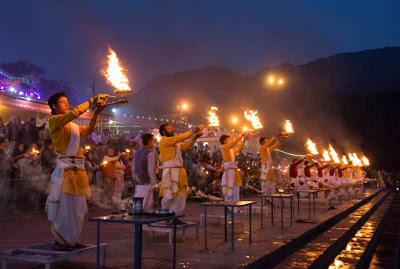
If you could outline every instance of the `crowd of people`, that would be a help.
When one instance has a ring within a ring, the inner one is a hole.
[[[53,149],[53,144],[46,126],[46,122],[37,127],[35,117],[22,124],[21,118],[13,116],[6,125],[0,117],[0,174],[1,204],[13,205],[2,208],[2,211],[37,210],[44,207],[47,186],[50,180],[50,176],[56,166],[57,155]],[[85,156],[85,168],[92,191],[92,204],[107,207],[119,208],[124,207],[121,201],[134,195],[135,189],[140,189],[135,174],[135,155],[143,145],[142,132],[128,138],[124,134],[118,135],[114,134],[108,129],[96,129],[91,135],[81,138],[80,144]],[[391,174],[385,171],[370,171],[368,176],[365,171],[356,170],[355,174],[351,172],[351,168],[345,169],[338,166],[321,163],[313,163],[305,159],[296,159],[291,163],[280,166],[281,160],[271,163],[272,180],[261,180],[263,173],[263,158],[261,144],[259,153],[255,154],[239,151],[235,159],[243,186],[242,191],[263,189],[262,184],[269,183],[273,193],[278,188],[286,189],[291,188],[298,188],[304,185],[308,188],[339,184],[336,178],[344,182],[350,178],[370,177],[379,179],[382,185],[389,185]],[[223,197],[222,184],[222,177],[225,170],[221,147],[215,145],[211,147],[206,143],[198,143],[182,152],[183,167],[186,171],[191,194],[195,196],[197,191],[219,197]],[[154,166],[155,178],[152,182],[152,190],[156,197],[160,190],[160,181],[162,177],[162,166],[158,144],[156,140],[152,151],[155,157]],[[268,152],[272,150],[277,147],[270,147]]]

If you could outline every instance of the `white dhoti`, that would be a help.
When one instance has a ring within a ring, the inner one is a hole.
[[[271,195],[275,194],[276,190],[276,184],[274,180],[265,180],[261,181],[261,186],[262,194],[265,195]]]
[[[274,179],[268,179],[268,176],[269,172],[272,168],[272,161],[271,155],[269,149],[267,149],[268,156],[268,160],[266,163],[262,163],[261,170],[261,174],[260,178],[261,182],[261,190],[263,195],[271,195],[275,194],[276,190],[276,184]]]
[[[298,185],[298,178],[295,178],[291,177],[290,184],[290,189],[296,189]]]
[[[312,178],[308,177],[306,177],[306,183],[309,187],[313,189],[317,189],[318,187],[318,181],[314,181]]]
[[[305,179],[304,178],[300,178],[299,177],[298,182],[296,189],[297,190],[301,191],[302,190],[309,190],[310,188],[307,184]],[[309,194],[307,193],[301,192],[300,194],[299,192],[299,196],[302,198],[305,198],[309,196]]]
[[[179,171],[183,166],[182,159],[182,155],[179,142],[175,146],[175,158],[171,160],[163,162],[163,166],[162,167],[163,171],[161,185],[163,189],[163,197],[161,203],[163,209],[169,209],[170,211],[174,211],[178,213],[182,212],[185,208],[186,204],[186,195],[179,194]]]
[[[147,185],[135,185],[135,190],[134,197],[140,197],[144,198],[143,201],[143,208],[146,212],[147,211],[153,208],[154,202],[154,194],[153,187],[149,184],[145,184]]]
[[[181,212],[185,209],[186,205],[186,195],[180,195],[173,199],[167,200],[163,198],[161,202],[162,208],[165,209],[169,209],[170,211]]]
[[[51,231],[56,241],[61,244],[68,246],[73,246],[77,243],[79,238],[81,234],[81,230],[86,212],[87,212],[86,199],[84,196],[74,195],[62,192],[60,196],[60,199],[57,217],[51,224]]]
[[[327,184],[331,186],[336,186],[336,178],[333,176],[329,176],[328,181],[327,179]]]
[[[51,190],[46,202],[46,207],[48,214],[48,220],[51,221],[51,231],[56,241],[61,244],[72,247],[76,244],[81,233],[85,213],[87,212],[86,199],[84,195],[74,195],[62,192],[63,177],[65,169],[75,169],[85,171],[84,167],[85,161],[84,157],[75,157],[78,151],[80,135],[79,130],[79,126],[73,123],[70,123],[71,135],[69,144],[64,155],[59,154],[57,158],[57,166],[51,176]]]
[[[326,187],[328,184],[325,178],[323,177],[319,177],[318,180],[319,187],[322,188]]]
[[[232,148],[230,151],[231,157],[231,161],[229,162],[224,162],[224,173],[223,173],[221,182],[222,190],[224,196],[224,200],[227,201],[231,201],[235,202],[240,200],[240,186],[234,184],[235,175],[238,168],[236,162],[235,163],[235,158]],[[234,213],[238,212],[238,208],[234,208]]]

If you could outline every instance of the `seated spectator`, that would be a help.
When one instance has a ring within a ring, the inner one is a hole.
[[[53,143],[51,139],[46,139],[44,142],[44,146],[40,156],[42,170],[45,175],[50,176],[56,167],[57,158],[57,154],[54,152],[53,147]]]

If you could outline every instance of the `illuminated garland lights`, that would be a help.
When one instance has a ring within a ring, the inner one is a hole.
[[[0,75],[6,77],[9,81],[0,80],[0,92],[7,92],[12,94],[16,96],[23,97],[28,101],[32,99],[41,100],[41,95],[37,92],[33,90],[29,90],[17,89],[13,86],[23,83],[29,85],[27,86],[32,86],[32,81],[28,79],[14,76],[8,74],[1,70],[0,71]]]
[[[33,82],[30,80],[26,78],[14,76],[7,73],[1,70],[0,69],[0,74],[11,80],[16,81],[16,80],[20,82],[18,83],[23,83],[28,85],[31,86],[32,86]]]
[[[305,157],[306,155],[295,154],[286,152],[279,149],[274,149],[274,151],[280,152],[291,156],[298,157]],[[317,160],[313,159],[311,159],[315,162],[319,162]]]

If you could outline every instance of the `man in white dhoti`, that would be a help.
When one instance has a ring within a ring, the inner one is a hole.
[[[265,137],[261,137],[259,141],[260,145],[259,150],[261,158],[261,173],[260,177],[261,185],[261,190],[263,195],[271,195],[275,194],[276,188],[274,171],[273,167],[272,162],[271,152],[277,148],[278,148],[281,142],[285,138],[280,132],[278,135],[274,136],[267,141]],[[277,138],[277,142],[273,145],[269,147],[269,145]],[[264,201],[269,203],[269,200]]]
[[[201,135],[204,128],[203,124],[195,127],[193,131],[189,131],[175,136],[171,125],[167,124],[160,125],[159,131],[162,137],[159,143],[160,155],[160,159],[162,162],[162,167],[163,171],[161,184],[160,197],[163,197],[161,202],[162,208],[181,213],[184,209],[186,205],[186,198],[188,191],[188,183],[186,171],[183,167],[182,152],[188,150]],[[183,141],[193,136],[194,133],[194,137],[189,142],[183,142]],[[185,223],[182,221],[178,220],[177,223]]]
[[[308,186],[313,189],[317,189],[318,187],[318,182],[313,176],[311,172],[311,168],[315,166],[317,166],[318,163],[317,162],[312,164],[308,161],[305,161],[304,164],[304,171],[305,181]]]
[[[338,167],[339,166],[335,166],[331,165],[331,169],[330,167],[328,182],[327,180],[328,185],[333,186],[337,186],[338,184],[336,177],[336,171]]]
[[[323,170],[329,167],[330,165],[330,163],[326,163],[324,164],[323,162],[319,161],[317,167],[318,180],[319,184],[319,188],[325,188],[328,184]]]
[[[54,150],[57,154],[57,166],[51,176],[51,181],[48,189],[50,193],[46,202],[46,208],[48,212],[48,220],[51,221],[51,231],[55,239],[54,249],[62,251],[66,251],[85,246],[84,244],[77,242],[80,236],[85,214],[87,209],[86,204],[86,200],[91,198],[88,179],[84,166],[85,160],[80,144],[80,136],[88,136],[94,131],[99,113],[104,109],[104,100],[101,99],[106,95],[99,95],[76,107],[70,111],[67,97],[64,92],[60,92],[51,96],[48,102],[52,115],[49,120],[49,132],[53,141]],[[95,108],[92,118],[88,126],[79,126],[71,122],[87,111],[90,107]]]
[[[144,134],[142,137],[143,146],[136,152],[134,164],[135,168],[135,190],[134,197],[143,197],[143,207],[145,211],[152,209],[154,204],[154,192],[153,188],[157,185],[156,168],[156,156],[153,150],[155,144],[155,140],[153,134]]]
[[[222,178],[221,184],[224,197],[225,201],[240,201],[240,187],[242,184],[242,182],[235,159],[235,155],[239,153],[244,147],[245,140],[250,139],[250,136],[247,132],[245,135],[239,134],[235,139],[231,140],[229,136],[223,134],[220,138],[221,145],[221,153],[223,158],[224,164],[224,172]],[[237,148],[232,148],[244,138]],[[233,210],[237,213],[237,207]]]
[[[298,168],[297,166],[303,162],[305,159],[306,161],[307,156],[301,159],[294,159],[291,164],[289,168],[289,173],[291,180],[290,185],[290,189],[295,190],[309,190],[309,186],[306,183],[304,178],[299,178]],[[300,197],[305,198],[303,197],[308,197],[308,193],[299,193]]]

